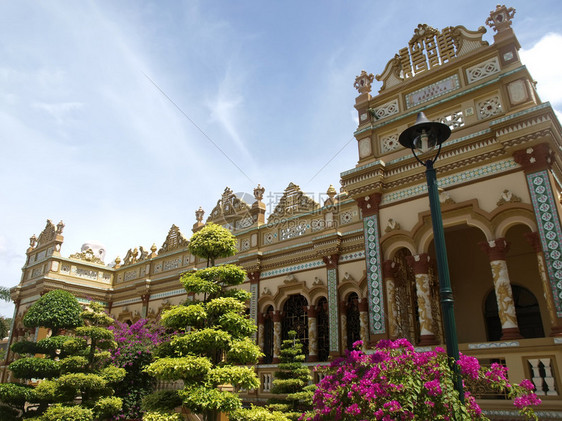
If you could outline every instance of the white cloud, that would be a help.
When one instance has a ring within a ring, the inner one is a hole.
[[[537,81],[537,89],[542,101],[549,101],[557,111],[558,118],[561,119],[562,115],[562,85],[561,81],[562,55],[558,54],[562,43],[562,34],[558,33],[548,33],[541,38],[536,44],[529,49],[521,49],[520,54],[522,62],[526,65],[533,78]]]

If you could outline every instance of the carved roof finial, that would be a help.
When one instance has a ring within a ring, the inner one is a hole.
[[[265,190],[266,189],[259,184],[258,185],[255,189],[254,187],[254,196],[256,200],[256,201],[260,202],[263,198],[263,197]]]
[[[371,85],[374,79],[374,75],[371,73],[372,74],[367,74],[366,70],[362,70],[360,75],[356,77],[355,81],[354,86],[358,91],[361,94],[370,93],[371,91]]]
[[[490,12],[490,16],[488,18],[485,23],[490,27],[496,32],[501,32],[510,28],[511,26],[511,21],[514,15],[516,10],[512,7],[508,8],[504,5],[497,5],[495,10]]]
[[[62,234],[64,229],[65,225],[62,220],[57,224],[57,231],[56,229],[57,234]]]
[[[34,233],[30,238],[30,247],[33,248],[35,247],[37,243],[37,239]]]
[[[334,199],[333,198],[337,193],[336,189],[334,188],[332,184],[331,183],[327,191],[328,192],[326,192],[330,199]]]
[[[204,214],[205,213],[201,206],[200,206],[198,210],[195,213],[197,222],[202,222]]]

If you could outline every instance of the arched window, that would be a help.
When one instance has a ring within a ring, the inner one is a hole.
[[[346,306],[347,332],[347,348],[351,351],[353,343],[361,339],[360,332],[360,321],[359,302],[359,298],[357,293],[351,293],[348,297]]]
[[[329,329],[328,306],[327,298],[323,297],[319,300],[316,311],[317,319],[318,356],[319,361],[327,361],[329,356]]]
[[[263,361],[267,364],[271,363],[273,359],[274,339],[273,308],[271,305],[266,310],[264,318],[264,345],[263,352],[265,355]]]
[[[308,321],[307,310],[308,302],[305,297],[299,294],[290,296],[288,300],[285,303],[283,309],[282,336],[283,340],[288,339],[288,332],[292,330],[296,331],[297,337],[302,342],[305,355],[308,355]]]
[[[523,287],[515,285],[511,285],[516,314],[520,333],[525,338],[531,338],[544,337],[544,331],[538,301],[532,292]],[[487,335],[488,341],[496,341],[501,339],[502,333],[501,323],[499,317],[495,291],[493,289],[488,295],[485,302],[485,316]]]

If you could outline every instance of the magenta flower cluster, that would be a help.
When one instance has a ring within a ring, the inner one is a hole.
[[[347,352],[345,357],[333,361],[327,370],[327,374],[319,384],[314,396],[314,408],[312,412],[304,414],[300,419],[304,421],[337,420],[349,421],[394,420],[423,420],[436,419],[449,420],[460,419],[467,420],[486,419],[472,394],[465,388],[464,395],[464,405],[460,400],[458,392],[454,389],[452,364],[444,350],[440,348],[430,352],[416,352],[413,346],[406,339],[399,339],[394,341],[382,340],[376,346],[373,353],[366,354],[358,349],[363,345],[360,341],[355,344],[356,350]],[[506,391],[522,414],[530,418],[536,418],[532,407],[540,404],[540,399],[533,393],[534,385],[526,379],[519,385],[510,384],[507,378],[507,368],[495,363],[489,368],[481,367],[477,358],[462,355],[458,362],[460,375],[463,380],[482,381],[488,384],[490,388],[499,391]]]

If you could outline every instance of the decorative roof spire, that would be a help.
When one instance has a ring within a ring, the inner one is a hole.
[[[506,30],[511,27],[511,21],[514,16],[516,10],[512,7],[508,8],[504,5],[497,5],[495,10],[490,12],[490,17],[484,22],[496,32],[501,32]]]

